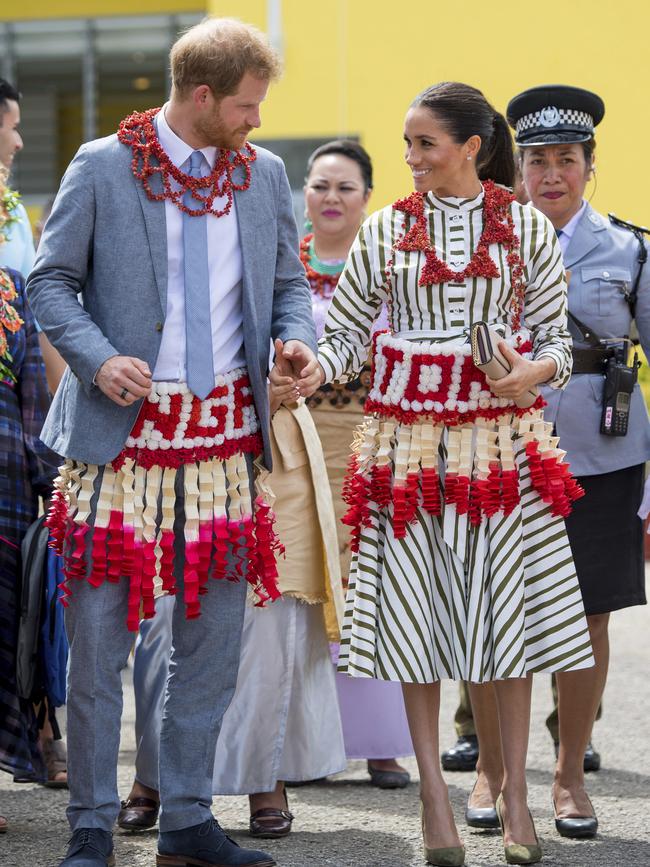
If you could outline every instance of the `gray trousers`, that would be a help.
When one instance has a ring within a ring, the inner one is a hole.
[[[141,623],[134,656],[133,681],[136,710],[135,725],[136,745],[135,776],[138,782],[158,791],[160,721],[162,717],[171,646],[172,625],[175,597],[163,596],[156,601],[156,617]]]
[[[215,749],[222,718],[234,694],[237,677],[246,592],[246,581],[210,580],[207,594],[201,597],[201,617],[187,621],[182,596],[182,580],[172,615],[172,651],[164,705],[160,745],[159,772],[161,802],[160,831],[173,831],[199,824],[210,817]],[[70,647],[68,682],[67,730],[70,801],[67,815],[72,829],[91,827],[112,831],[120,806],[117,787],[117,768],[122,708],[121,672],[126,664],[135,637],[126,629],[128,581],[122,580],[118,585],[107,584],[95,589],[86,582],[73,582],[73,596],[65,618]]]

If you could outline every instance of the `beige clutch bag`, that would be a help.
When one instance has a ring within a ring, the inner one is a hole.
[[[510,372],[511,366],[498,348],[498,342],[503,339],[496,329],[483,322],[477,322],[471,327],[470,338],[473,364],[481,370],[490,378],[496,380],[503,378]],[[529,390],[521,397],[514,402],[519,408],[528,408],[534,403],[538,395],[537,387]]]

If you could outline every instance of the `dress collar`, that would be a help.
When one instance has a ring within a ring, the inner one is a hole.
[[[484,191],[482,187],[477,196],[470,198],[447,197],[445,198],[439,197],[431,192],[425,193],[425,200],[430,207],[433,207],[448,213],[469,212],[482,207],[484,196]]]
[[[172,162],[177,168],[182,168],[196,148],[190,146],[173,131],[166,120],[165,112],[168,104],[166,102],[156,116],[154,120],[159,141],[164,150]],[[216,160],[217,148],[212,146],[200,149],[211,169],[213,169]]]

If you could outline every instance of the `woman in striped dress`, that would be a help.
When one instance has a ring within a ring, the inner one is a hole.
[[[551,223],[532,207],[517,204],[509,192],[515,168],[507,123],[474,87],[445,82],[427,89],[412,103],[405,120],[406,160],[413,174],[415,193],[371,215],[361,228],[333,298],[320,347],[322,382],[342,381],[357,374],[365,361],[374,320],[383,303],[389,307],[390,330],[374,339],[373,374],[364,428],[359,432],[346,488],[355,553],[352,563],[339,667],[352,676],[401,681],[421,778],[425,854],[429,863],[447,865],[465,863],[438,761],[439,679],[465,679],[476,684],[494,680],[506,771],[499,803],[507,861],[532,864],[542,856],[528,808],[525,774],[532,673],[572,670],[593,665],[587,625],[563,520],[580,491],[570,477],[538,399],[528,410],[514,404],[541,382],[561,389],[570,376],[570,343],[566,321],[566,284],[560,249]],[[470,325],[481,320],[497,328],[503,339],[499,344],[512,369],[499,381],[488,380],[472,363],[468,339]]]

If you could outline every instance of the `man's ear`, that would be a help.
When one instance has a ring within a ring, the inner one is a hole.
[[[195,88],[192,93],[192,101],[196,104],[194,105],[205,107],[212,96],[212,93],[208,85],[202,84]]]

